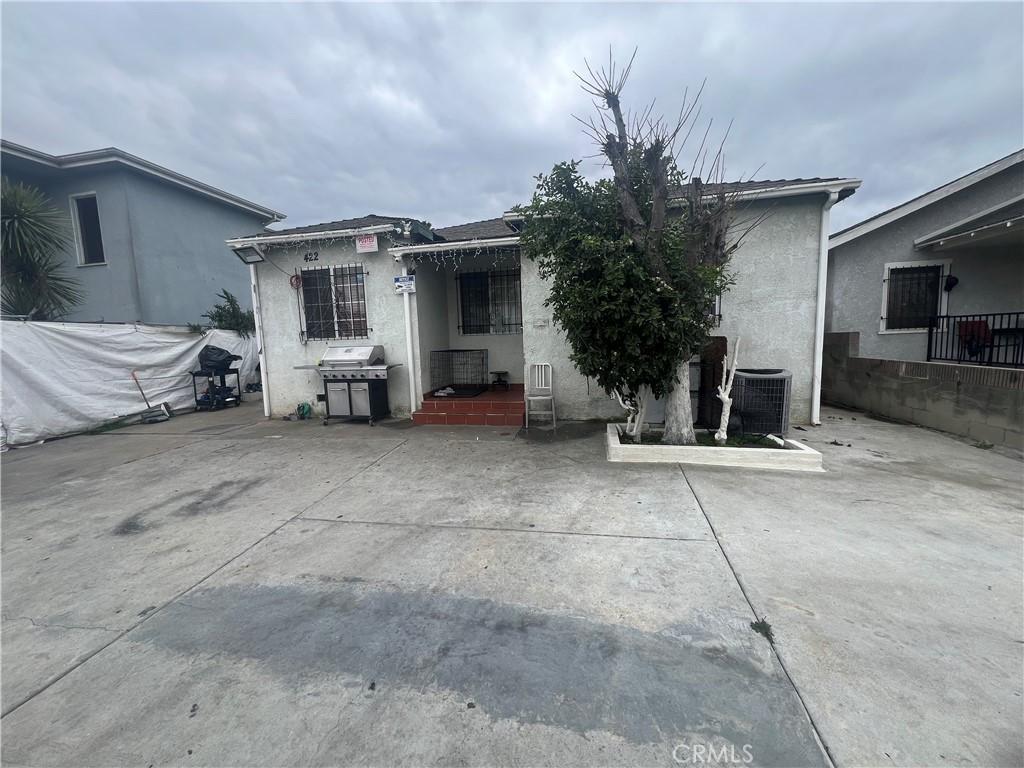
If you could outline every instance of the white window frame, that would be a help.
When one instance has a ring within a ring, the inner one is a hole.
[[[84,198],[93,197],[97,202],[97,214],[99,218],[98,194],[95,190],[73,194],[69,196],[69,206],[71,214],[77,264],[78,267],[95,267],[106,266],[110,263],[106,258],[106,246],[103,242],[103,231],[102,222],[100,222],[100,238],[103,245],[103,252],[104,260],[100,262],[86,263],[77,206],[77,200]]]
[[[942,268],[940,276],[939,304],[936,315],[947,315],[948,301],[948,292],[944,290],[944,280],[950,274],[952,259],[934,259],[930,260],[893,262],[884,264],[883,279],[883,287],[879,326],[879,335],[927,333],[928,327],[918,328],[892,329],[886,329],[888,301],[889,279],[891,270],[896,269],[916,267],[938,266]]]

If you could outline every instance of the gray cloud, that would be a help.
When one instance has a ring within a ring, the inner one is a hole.
[[[374,212],[424,217],[439,225],[489,217],[530,196],[534,176],[560,160],[594,154],[571,115],[591,109],[571,73],[588,58],[601,60],[611,44],[622,55],[641,47],[626,98],[637,106],[655,97],[667,113],[676,111],[682,91],[708,77],[704,112],[721,128],[734,119],[727,162],[734,175],[767,177],[854,176],[865,179],[860,192],[834,210],[833,225],[838,229],[1006,154],[1024,145],[1024,11],[1020,4],[664,5],[21,4],[3,4],[3,137],[57,154],[113,145],[288,213],[294,225]],[[594,160],[586,172],[602,173]]]

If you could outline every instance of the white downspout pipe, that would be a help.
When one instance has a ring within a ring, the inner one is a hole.
[[[404,293],[403,298],[405,322],[406,350],[410,407],[409,419],[418,406],[415,380],[416,376],[415,363],[413,355],[413,342],[410,293]],[[402,276],[408,275],[408,266],[403,263]]]
[[[838,191],[830,191],[822,209],[820,233],[814,344],[812,381],[811,422],[815,426],[820,425],[821,394],[824,333],[827,287],[828,257],[828,238],[830,223],[830,209],[838,201]]]
[[[267,364],[264,348],[264,341],[262,329],[261,307],[258,276],[255,264],[250,264],[250,276],[252,292],[257,347],[260,372],[262,395],[265,417],[270,418],[271,414]]]

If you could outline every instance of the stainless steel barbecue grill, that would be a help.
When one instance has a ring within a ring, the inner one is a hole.
[[[397,367],[385,365],[384,351],[382,345],[374,346],[328,346],[317,365],[317,369],[325,380],[386,379],[390,368]]]
[[[365,418],[372,426],[375,421],[389,415],[387,380],[390,370],[399,366],[386,364],[382,345],[364,346],[328,346],[316,366],[297,366],[301,368],[316,368],[324,384],[323,398],[327,411],[323,422],[326,426],[330,418]]]

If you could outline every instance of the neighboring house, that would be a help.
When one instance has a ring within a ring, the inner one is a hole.
[[[234,293],[245,308],[251,305],[249,276],[224,243],[225,239],[258,229],[285,217],[279,213],[114,148],[55,156],[3,140],[1,173],[9,180],[38,187],[58,208],[67,212],[74,238],[65,255],[69,273],[80,281],[85,298],[66,319],[79,321],[136,322],[179,325],[203,322],[202,314],[211,308],[222,288]]]
[[[1024,149],[830,236],[829,243],[828,332],[859,332],[859,352],[865,357],[912,361],[936,360],[1008,367],[1024,367]]]
[[[352,342],[384,346],[387,363],[401,365],[388,376],[391,412],[405,416],[418,409],[431,389],[430,352],[453,349],[487,349],[489,370],[507,370],[514,391],[523,385],[527,365],[550,362],[554,370],[554,392],[559,419],[611,418],[621,416],[622,409],[572,367],[567,343],[544,304],[549,292],[531,260],[520,257],[518,218],[508,213],[502,218],[434,229],[412,218],[371,216],[233,239],[227,243],[251,264],[262,345],[265,403],[268,415],[284,415],[302,401],[315,402],[323,389],[314,366],[327,346]],[[721,298],[719,336],[743,339],[739,362],[744,367],[778,367],[792,371],[791,419],[795,423],[816,422],[823,332],[827,232],[830,206],[853,193],[861,182],[855,179],[804,179],[734,184],[747,218],[770,209],[770,216],[746,239],[732,261],[737,283]],[[416,293],[397,295],[394,277],[414,272]],[[415,420],[434,423],[421,411]]]

